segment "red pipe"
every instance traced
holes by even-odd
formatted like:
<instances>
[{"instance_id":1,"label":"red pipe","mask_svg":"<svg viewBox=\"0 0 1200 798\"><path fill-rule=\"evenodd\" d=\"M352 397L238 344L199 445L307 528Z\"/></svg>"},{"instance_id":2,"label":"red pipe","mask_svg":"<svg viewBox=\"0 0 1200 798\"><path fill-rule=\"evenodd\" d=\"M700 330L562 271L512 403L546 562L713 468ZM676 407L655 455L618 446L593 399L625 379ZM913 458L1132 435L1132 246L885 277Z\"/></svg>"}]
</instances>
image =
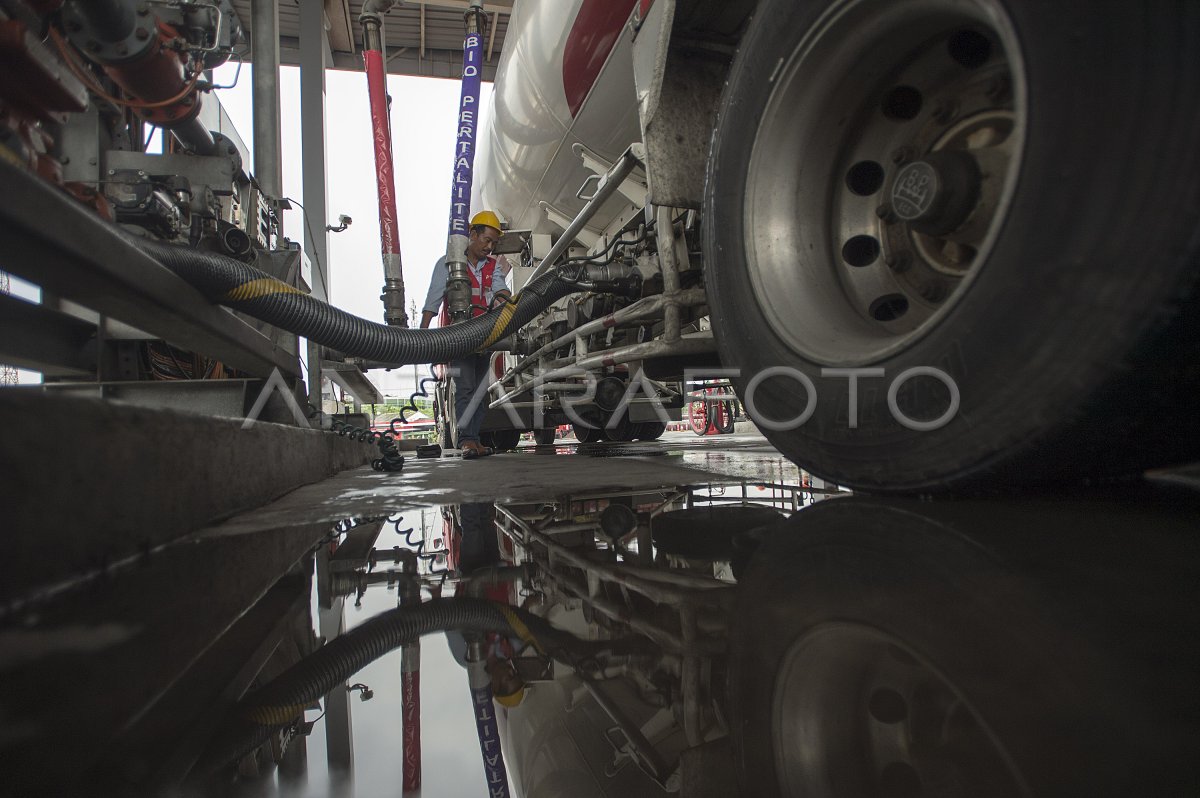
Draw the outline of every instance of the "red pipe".
<instances>
[{"instance_id":1,"label":"red pipe","mask_svg":"<svg viewBox=\"0 0 1200 798\"><path fill-rule=\"evenodd\" d=\"M421 659L420 640L416 639L402 646L401 653L402 745L402 793L410 793L420 790L422 779L421 723L420 710L420 665ZM411 578L401 589L400 605L419 605L421 601L421 591L415 580L415 560L404 568Z\"/></svg>"},{"instance_id":2,"label":"red pipe","mask_svg":"<svg viewBox=\"0 0 1200 798\"><path fill-rule=\"evenodd\" d=\"M402 786L403 792L412 792L420 789L422 777L420 698L420 643L402 648L402 707L403 741Z\"/></svg>"},{"instance_id":3,"label":"red pipe","mask_svg":"<svg viewBox=\"0 0 1200 798\"><path fill-rule=\"evenodd\" d=\"M407 314L403 307L403 281L397 220L390 126L386 88L386 77L383 54L380 49L363 49L364 64L367 75L376 171L380 226L381 249L385 275L384 298L386 323L406 326ZM398 289L398 299L388 295Z\"/></svg>"}]
</instances>

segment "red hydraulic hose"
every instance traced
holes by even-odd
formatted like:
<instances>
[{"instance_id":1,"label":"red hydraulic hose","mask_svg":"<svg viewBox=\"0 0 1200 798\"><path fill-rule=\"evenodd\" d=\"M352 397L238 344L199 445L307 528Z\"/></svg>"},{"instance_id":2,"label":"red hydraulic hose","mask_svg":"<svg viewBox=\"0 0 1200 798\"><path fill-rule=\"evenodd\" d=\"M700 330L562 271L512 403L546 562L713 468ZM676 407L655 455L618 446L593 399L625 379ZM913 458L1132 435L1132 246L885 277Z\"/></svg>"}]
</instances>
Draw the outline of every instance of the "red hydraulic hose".
<instances>
[{"instance_id":1,"label":"red hydraulic hose","mask_svg":"<svg viewBox=\"0 0 1200 798\"><path fill-rule=\"evenodd\" d=\"M404 287L397 221L389 113L387 99L384 55L382 49L363 49L364 64L367 75L377 182L381 246L385 278L383 298L385 309L385 323L407 327L407 315L404 309Z\"/></svg>"}]
</instances>

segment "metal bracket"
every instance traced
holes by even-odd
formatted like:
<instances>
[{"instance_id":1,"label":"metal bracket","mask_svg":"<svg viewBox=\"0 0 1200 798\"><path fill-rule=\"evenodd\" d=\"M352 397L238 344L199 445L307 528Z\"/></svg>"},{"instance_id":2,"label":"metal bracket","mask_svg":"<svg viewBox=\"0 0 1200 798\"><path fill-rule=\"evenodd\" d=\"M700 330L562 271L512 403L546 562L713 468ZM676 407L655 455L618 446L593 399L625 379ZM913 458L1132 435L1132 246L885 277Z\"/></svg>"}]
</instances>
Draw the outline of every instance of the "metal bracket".
<instances>
[{"instance_id":1,"label":"metal bracket","mask_svg":"<svg viewBox=\"0 0 1200 798\"><path fill-rule=\"evenodd\" d=\"M613 164L590 150L581 143L577 143L572 146L572 150L581 160L585 168L595 174L584 183L594 180L598 181L613 168ZM647 189L644 183L629 175L624 178L617 187L617 191L635 205L640 207L646 205L647 195ZM632 154L640 160L644 157L643 150L634 150ZM595 193L588 197L576 196L588 202ZM584 190L581 186L580 193Z\"/></svg>"},{"instance_id":2,"label":"metal bracket","mask_svg":"<svg viewBox=\"0 0 1200 798\"><path fill-rule=\"evenodd\" d=\"M539 203L549 221L564 230L568 228L574 217L568 215L543 200ZM590 249L600 240L600 235L585 227L579 230L575 236L575 240L579 241L584 247Z\"/></svg>"}]
</instances>

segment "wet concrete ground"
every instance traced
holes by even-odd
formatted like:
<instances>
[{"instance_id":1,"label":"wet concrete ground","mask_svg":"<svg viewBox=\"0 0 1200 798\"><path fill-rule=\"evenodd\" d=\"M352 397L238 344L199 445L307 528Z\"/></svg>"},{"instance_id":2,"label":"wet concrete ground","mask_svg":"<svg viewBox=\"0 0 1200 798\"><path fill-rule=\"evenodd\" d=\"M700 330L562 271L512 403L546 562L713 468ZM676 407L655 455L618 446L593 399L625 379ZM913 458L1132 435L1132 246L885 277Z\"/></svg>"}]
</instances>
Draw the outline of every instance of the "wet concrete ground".
<instances>
[{"instance_id":1,"label":"wet concrete ground","mask_svg":"<svg viewBox=\"0 0 1200 798\"><path fill-rule=\"evenodd\" d=\"M468 461L455 457L422 460L408 455L402 473L380 473L365 467L346 471L326 481L298 489L277 502L215 527L214 534L234 533L269 526L334 521L350 516L383 515L428 505L488 501L536 501L560 495L714 483L746 482L797 485L801 482L800 470L784 458L756 431L701 438L689 432L676 432L652 442L581 444L565 438L552 446L537 446L525 440L517 450Z\"/></svg>"},{"instance_id":2,"label":"wet concrete ground","mask_svg":"<svg viewBox=\"0 0 1200 798\"><path fill-rule=\"evenodd\" d=\"M475 460L407 458L402 473L378 473L366 467L346 471L100 573L66 590L9 606L0 626L0 716L6 723L0 742L6 761L24 763L9 773L14 789L37 791L37 785L111 784L117 793L149 795L155 785L175 784L193 763L232 699L248 687L247 679L287 648L292 660L313 650L317 635L328 640L397 601L387 561L370 567L374 582L343 598L323 598L311 560L314 545L326 540L361 578L370 549L412 548L413 540L442 544L445 508L480 507L495 515L493 506L634 495L678 502L681 489L701 500L772 501L785 513L819 496L799 493L801 473L755 432L706 437L669 432L658 442L579 444L568 438L546 447L524 441L517 450ZM381 795L396 775L401 727L392 675L398 669L398 651L355 677L375 687L373 704L339 699L331 718L316 710L308 712L311 740L294 744L292 759L248 794L281 783L285 794ZM465 677L438 638L430 644L425 671L427 795L473 794L478 783L478 751L469 711L449 709L467 700ZM429 546L419 565L426 589L455 564ZM327 758L345 760L350 747L357 778L328 777ZM368 532L352 557L353 526Z\"/></svg>"},{"instance_id":3,"label":"wet concrete ground","mask_svg":"<svg viewBox=\"0 0 1200 798\"><path fill-rule=\"evenodd\" d=\"M557 519L562 537L610 562L650 569L648 536L629 540L620 555L593 528L607 503L625 503L644 521L661 509L755 503L789 514L838 492L813 482L754 432L701 438L684 431L649 443L579 445L570 439L473 460L408 458L401 474L353 469L164 546L56 594L8 606L0 617L0 795L171 795L205 753L240 696L373 617L396 607L405 586L425 597L455 595L471 555L467 519L474 519L474 539L518 546L511 517ZM1195 632L1200 630L1193 589L1200 544L1193 534L1200 514L1194 468L1145 483L1075 495L936 501L861 499L825 503L789 522L771 542L784 543L774 586L748 579L735 589L740 601L759 590L751 612L727 616L751 622L762 606L808 582L792 573L804 566L818 580L828 560L835 586L858 579L876 542L888 547L886 578L859 580L847 595L878 594L873 608L918 608L900 616L943 635L937 655L951 664L981 651L1022 652L1009 666L997 667L991 655L957 676L995 672L999 711L1016 713L1016 741L1036 738L1046 727L1041 685L1068 683L1084 700L1055 707L1064 722L1108 731L1105 746L1157 759L1153 772L1187 780L1195 775L1177 752L1200 745L1200 724L1178 722L1179 709L1200 705L1194 684ZM306 709L288 744L242 760L238 785L223 784L205 794L249 796L397 796L403 769L402 653L392 649ZM420 644L424 795L486 795L467 674L439 633ZM952 772L962 795L992 794L973 788L990 772L978 764L992 755L970 718L954 717L968 732L900 763L915 774ZM1177 794L1135 790L1100 766L1122 758L1101 754L1082 736L1060 736L1031 750L1052 750L1074 789L1044 794ZM621 798L665 794L647 782L626 747L602 736L576 747ZM660 577L715 579L715 590L732 590L732 569L718 557L699 562L664 558L660 549L651 564ZM828 729L874 729L875 716L853 717L868 702L852 690L829 709ZM514 589L505 601L515 607L581 572L556 573L555 557L538 548L540 587ZM846 758L835 738L827 755L856 773L899 756L884 738L881 749ZM856 545L809 555L788 545L829 534L858 536ZM796 618L809 606L787 597L770 617ZM1098 646L1064 658L1059 652L1084 632ZM1003 586L1003 601L975 604L982 586ZM929 586L946 582L962 589L930 603ZM731 622L729 655L759 652L758 644L735 648ZM399 553L415 558L415 572L402 573ZM1036 776L1057 766L1022 762ZM580 724L587 711L553 715ZM683 791L688 796L732 795L725 792ZM725 615L713 612L707 620L721 628ZM887 721L901 736L917 732ZM851 552L839 566L836 551Z\"/></svg>"}]
</instances>

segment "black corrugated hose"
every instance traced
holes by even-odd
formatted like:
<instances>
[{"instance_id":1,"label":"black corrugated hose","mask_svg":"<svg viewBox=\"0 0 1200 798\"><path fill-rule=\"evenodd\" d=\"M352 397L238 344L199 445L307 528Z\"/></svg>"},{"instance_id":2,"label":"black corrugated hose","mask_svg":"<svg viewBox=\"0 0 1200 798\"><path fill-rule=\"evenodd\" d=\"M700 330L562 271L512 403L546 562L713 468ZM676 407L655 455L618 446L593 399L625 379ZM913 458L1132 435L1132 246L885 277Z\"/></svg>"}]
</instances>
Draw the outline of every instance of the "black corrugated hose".
<instances>
[{"instance_id":1,"label":"black corrugated hose","mask_svg":"<svg viewBox=\"0 0 1200 798\"><path fill-rule=\"evenodd\" d=\"M274 731L295 722L307 708L366 665L390 651L430 633L449 630L482 633L492 632L522 639L558 659L574 664L601 651L625 647L621 641L585 641L552 627L547 621L526 611L483 599L457 597L436 599L416 605L402 606L378 615L333 640L239 702L232 717L194 768L192 778L202 780L261 745Z\"/></svg>"},{"instance_id":2,"label":"black corrugated hose","mask_svg":"<svg viewBox=\"0 0 1200 798\"><path fill-rule=\"evenodd\" d=\"M130 236L131 243L203 293L210 300L354 357L396 365L450 361L486 348L532 320L555 300L579 290L553 270L531 283L506 304L479 317L444 328L418 330L369 322L318 300L252 266L217 253L182 247Z\"/></svg>"}]
</instances>

